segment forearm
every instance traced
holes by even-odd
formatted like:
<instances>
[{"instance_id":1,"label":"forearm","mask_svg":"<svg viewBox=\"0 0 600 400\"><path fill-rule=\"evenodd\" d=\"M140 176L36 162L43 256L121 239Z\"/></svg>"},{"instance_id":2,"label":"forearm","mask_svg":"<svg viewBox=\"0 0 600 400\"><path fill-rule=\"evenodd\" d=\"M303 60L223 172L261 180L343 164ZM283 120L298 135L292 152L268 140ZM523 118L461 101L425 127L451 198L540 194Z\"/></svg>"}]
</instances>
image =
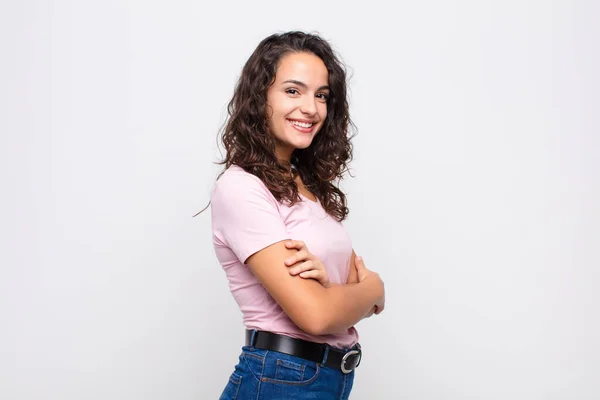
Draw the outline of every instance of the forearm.
<instances>
[{"instance_id":1,"label":"forearm","mask_svg":"<svg viewBox=\"0 0 600 400\"><path fill-rule=\"evenodd\" d=\"M371 312L377 300L381 294L380 287L376 281L369 280L359 283L354 283L342 285L333 285L325 290L320 305L321 312L319 314L323 320L322 325L322 334L326 334L344 332L362 319Z\"/></svg>"},{"instance_id":2,"label":"forearm","mask_svg":"<svg viewBox=\"0 0 600 400\"><path fill-rule=\"evenodd\" d=\"M383 283L377 274L366 270L361 259L360 263L363 278L359 282L358 275L358 263L352 258L348 277L345 284L330 284L326 278L311 277L307 279L300 273L302 269L294 266L301 261L306 259L306 255L294 258L299 252L287 255L284 263L287 267L291 267L290 272L269 282L270 275L282 270L264 267L276 256L269 257L265 254L264 261L259 259L264 250L258 253L259 258L255 256L249 258L248 263L253 272L261 281L271 296L277 301L284 311L299 328L310 334L319 335L338 333L344 333L363 318L368 317L376 310L375 306L382 302L384 295ZM321 263L320 268L325 270ZM277 245L272 248L277 250Z\"/></svg>"}]
</instances>

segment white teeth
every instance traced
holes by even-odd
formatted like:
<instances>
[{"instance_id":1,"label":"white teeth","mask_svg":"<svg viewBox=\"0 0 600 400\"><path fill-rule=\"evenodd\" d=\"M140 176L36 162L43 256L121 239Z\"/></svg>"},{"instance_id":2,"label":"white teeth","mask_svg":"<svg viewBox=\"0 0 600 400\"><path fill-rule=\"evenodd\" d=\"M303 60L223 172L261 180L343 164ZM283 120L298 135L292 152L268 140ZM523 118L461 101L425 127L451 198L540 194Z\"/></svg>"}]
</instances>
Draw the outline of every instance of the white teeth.
<instances>
[{"instance_id":1,"label":"white teeth","mask_svg":"<svg viewBox=\"0 0 600 400\"><path fill-rule=\"evenodd\" d=\"M297 121L291 120L290 121L291 123L298 126L305 128L309 128L314 124L310 123L305 123Z\"/></svg>"}]
</instances>

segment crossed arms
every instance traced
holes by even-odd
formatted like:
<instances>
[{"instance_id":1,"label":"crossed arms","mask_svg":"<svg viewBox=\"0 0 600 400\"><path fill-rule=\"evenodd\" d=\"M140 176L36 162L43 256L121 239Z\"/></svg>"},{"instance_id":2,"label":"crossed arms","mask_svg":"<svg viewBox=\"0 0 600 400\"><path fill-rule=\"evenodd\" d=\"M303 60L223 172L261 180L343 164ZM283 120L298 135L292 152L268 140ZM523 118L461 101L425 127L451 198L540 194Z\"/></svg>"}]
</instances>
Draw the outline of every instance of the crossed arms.
<instances>
[{"instance_id":1,"label":"crossed arms","mask_svg":"<svg viewBox=\"0 0 600 400\"><path fill-rule=\"evenodd\" d=\"M281 241L273 244L251 255L245 262L270 294L299 328L310 334L321 335L345 332L362 319L381 312L385 304L385 292L383 282L378 274L366 268L362 260L353 253L351 259L349 276L346 284L342 285L331 284L326 287L316 278L292 275L286 262L296 268L309 260L314 267L306 271L318 270L322 265L308 250L302 241Z\"/></svg>"}]
</instances>

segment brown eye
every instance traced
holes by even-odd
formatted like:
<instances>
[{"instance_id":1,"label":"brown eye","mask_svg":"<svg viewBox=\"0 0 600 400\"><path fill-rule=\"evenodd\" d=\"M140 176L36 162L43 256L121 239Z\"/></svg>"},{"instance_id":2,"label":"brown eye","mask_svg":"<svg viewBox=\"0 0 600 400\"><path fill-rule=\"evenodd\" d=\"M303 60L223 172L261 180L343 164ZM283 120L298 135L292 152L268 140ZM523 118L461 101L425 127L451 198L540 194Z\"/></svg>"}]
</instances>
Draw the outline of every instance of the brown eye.
<instances>
[{"instance_id":1,"label":"brown eye","mask_svg":"<svg viewBox=\"0 0 600 400\"><path fill-rule=\"evenodd\" d=\"M298 91L295 89L288 89L287 88L286 93L293 94L298 94ZM293 92L295 93L292 93Z\"/></svg>"}]
</instances>

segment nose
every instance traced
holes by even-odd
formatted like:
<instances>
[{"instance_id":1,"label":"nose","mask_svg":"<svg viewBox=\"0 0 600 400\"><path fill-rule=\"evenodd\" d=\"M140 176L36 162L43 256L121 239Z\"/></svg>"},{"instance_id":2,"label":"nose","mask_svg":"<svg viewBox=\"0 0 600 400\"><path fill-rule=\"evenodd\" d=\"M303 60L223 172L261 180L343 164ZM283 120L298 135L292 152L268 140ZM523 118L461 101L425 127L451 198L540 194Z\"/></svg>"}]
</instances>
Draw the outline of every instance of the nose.
<instances>
[{"instance_id":1,"label":"nose","mask_svg":"<svg viewBox=\"0 0 600 400\"><path fill-rule=\"evenodd\" d=\"M305 114L309 115L313 115L317 113L316 99L313 95L309 96L308 95L306 96L302 96L304 97L302 102L300 106L300 111Z\"/></svg>"}]
</instances>

